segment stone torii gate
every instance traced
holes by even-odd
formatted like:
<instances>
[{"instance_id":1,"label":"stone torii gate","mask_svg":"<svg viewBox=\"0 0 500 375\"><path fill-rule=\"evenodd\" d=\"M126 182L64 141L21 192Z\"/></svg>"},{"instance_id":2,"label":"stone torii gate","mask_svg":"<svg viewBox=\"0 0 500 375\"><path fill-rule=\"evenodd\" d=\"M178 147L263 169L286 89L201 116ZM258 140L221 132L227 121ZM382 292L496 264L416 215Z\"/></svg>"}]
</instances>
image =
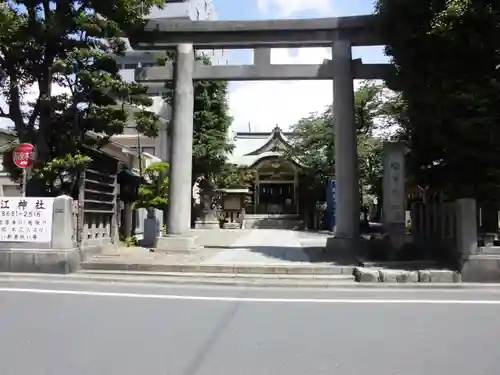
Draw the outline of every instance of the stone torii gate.
<instances>
[{"instance_id":1,"label":"stone torii gate","mask_svg":"<svg viewBox=\"0 0 500 375\"><path fill-rule=\"evenodd\" d=\"M193 125L193 80L217 80L240 81L263 80L333 80L333 130L336 138L335 159L337 210L336 238L330 239L327 246L339 253L353 256L359 237L359 188L353 79L382 79L392 70L389 64L363 64L361 59L352 60L352 47L382 45L375 15L319 19L252 21L181 21L168 18L149 20L143 30L128 33L132 48L143 50L164 50L177 48L177 62L161 67L140 68L136 72L136 79L148 85L150 92L159 92L167 80L174 82L173 118L171 131L169 208L166 247L192 248L195 240L190 237L191 223L191 192ZM282 64L273 66L270 61L270 48L297 48L302 47L332 47L332 59L317 65ZM204 66L195 62L194 50L221 49L249 49L254 49L254 65L226 66Z\"/></svg>"}]
</instances>

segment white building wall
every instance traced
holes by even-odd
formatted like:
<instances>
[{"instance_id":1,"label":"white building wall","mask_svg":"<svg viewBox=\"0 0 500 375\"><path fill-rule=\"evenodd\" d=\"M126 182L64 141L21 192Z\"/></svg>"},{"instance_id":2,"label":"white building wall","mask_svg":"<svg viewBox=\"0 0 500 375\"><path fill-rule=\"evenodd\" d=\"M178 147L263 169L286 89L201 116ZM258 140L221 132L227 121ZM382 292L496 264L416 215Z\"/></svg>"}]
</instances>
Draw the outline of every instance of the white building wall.
<instances>
[{"instance_id":1,"label":"white building wall","mask_svg":"<svg viewBox=\"0 0 500 375\"><path fill-rule=\"evenodd\" d=\"M213 12L214 14L212 0L180 0L178 1L171 1L165 4L164 9L154 8L146 18L188 18L192 20L200 20L213 19Z\"/></svg>"}]
</instances>

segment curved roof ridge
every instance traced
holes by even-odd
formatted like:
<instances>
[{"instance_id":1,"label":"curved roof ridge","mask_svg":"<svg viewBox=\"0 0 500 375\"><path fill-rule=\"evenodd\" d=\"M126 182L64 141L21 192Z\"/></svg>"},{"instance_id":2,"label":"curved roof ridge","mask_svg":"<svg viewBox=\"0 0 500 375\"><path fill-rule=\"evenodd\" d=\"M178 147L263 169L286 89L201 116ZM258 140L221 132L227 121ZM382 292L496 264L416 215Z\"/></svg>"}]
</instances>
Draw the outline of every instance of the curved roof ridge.
<instances>
[{"instance_id":1,"label":"curved roof ridge","mask_svg":"<svg viewBox=\"0 0 500 375\"><path fill-rule=\"evenodd\" d=\"M262 152L267 148L274 139L277 139L287 146L289 146L289 143L285 137L281 129L277 124L263 145L251 152L244 155L246 156L258 154Z\"/></svg>"}]
</instances>

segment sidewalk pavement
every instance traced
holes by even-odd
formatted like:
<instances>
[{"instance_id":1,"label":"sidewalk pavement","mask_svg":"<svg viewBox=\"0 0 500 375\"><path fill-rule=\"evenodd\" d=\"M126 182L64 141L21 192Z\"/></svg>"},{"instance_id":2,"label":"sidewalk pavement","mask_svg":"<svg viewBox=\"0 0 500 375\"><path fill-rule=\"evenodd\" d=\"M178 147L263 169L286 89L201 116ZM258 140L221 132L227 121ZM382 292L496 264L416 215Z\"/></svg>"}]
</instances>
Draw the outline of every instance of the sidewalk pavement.
<instances>
[{"instance_id":1,"label":"sidewalk pavement","mask_svg":"<svg viewBox=\"0 0 500 375\"><path fill-rule=\"evenodd\" d=\"M138 247L116 247L107 249L104 253L93 257L84 262L83 268L87 270L115 270L170 272L202 272L260 274L310 274L345 275L352 279L353 266L341 266L331 262L319 261L317 255L325 246L327 234L321 234L286 230L254 229L252 230L197 230L193 231L199 245L204 247L192 252L151 252L147 249Z\"/></svg>"},{"instance_id":2,"label":"sidewalk pavement","mask_svg":"<svg viewBox=\"0 0 500 375\"><path fill-rule=\"evenodd\" d=\"M107 249L104 253L91 258L82 264L83 272L125 272L131 275L148 274L152 276L185 279L223 279L223 283L227 283L228 278L246 278L245 282L276 283L277 278L280 282L305 284L309 283L330 285L341 283L384 284L423 283L430 284L461 283L460 274L452 270L430 268L425 265L418 265L414 268L402 267L396 269L394 265L381 265L369 267L361 267L355 264L338 264L328 260L323 250L330 233L265 229L251 230L197 230L193 231L201 248L191 252L151 252L147 249L138 247L116 247Z\"/></svg>"}]
</instances>

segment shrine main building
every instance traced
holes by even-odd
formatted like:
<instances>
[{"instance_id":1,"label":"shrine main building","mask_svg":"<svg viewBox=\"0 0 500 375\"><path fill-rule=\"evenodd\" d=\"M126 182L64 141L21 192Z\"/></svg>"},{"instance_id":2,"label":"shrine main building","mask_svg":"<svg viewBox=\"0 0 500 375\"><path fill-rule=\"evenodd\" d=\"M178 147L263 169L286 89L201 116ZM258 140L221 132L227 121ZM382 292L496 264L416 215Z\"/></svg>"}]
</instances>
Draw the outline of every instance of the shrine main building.
<instances>
[{"instance_id":1,"label":"shrine main building","mask_svg":"<svg viewBox=\"0 0 500 375\"><path fill-rule=\"evenodd\" d=\"M254 174L254 183L252 187L252 202L249 214L299 214L299 176L300 166L295 162L283 159L284 153L290 144L287 138L291 137L293 133L283 132L281 128L277 126L270 132L237 132L234 139L234 151L229 157L229 162L239 167L247 169Z\"/></svg>"}]
</instances>

